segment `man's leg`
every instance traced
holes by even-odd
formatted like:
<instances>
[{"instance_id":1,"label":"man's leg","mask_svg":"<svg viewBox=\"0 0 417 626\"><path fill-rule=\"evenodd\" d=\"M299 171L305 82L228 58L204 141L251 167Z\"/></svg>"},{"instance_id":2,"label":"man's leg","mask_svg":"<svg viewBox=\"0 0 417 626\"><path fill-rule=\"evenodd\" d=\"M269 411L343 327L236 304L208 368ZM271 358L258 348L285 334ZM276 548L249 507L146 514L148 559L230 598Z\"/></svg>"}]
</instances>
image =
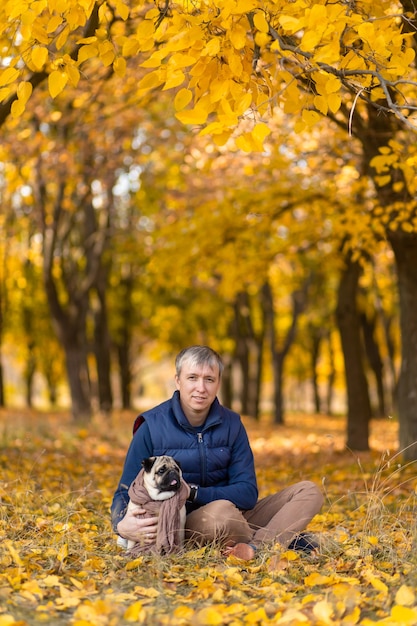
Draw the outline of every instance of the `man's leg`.
<instances>
[{"instance_id":1,"label":"man's leg","mask_svg":"<svg viewBox=\"0 0 417 626\"><path fill-rule=\"evenodd\" d=\"M254 531L251 541L255 546L263 543L277 541L286 548L300 531L304 530L313 517L319 512L323 504L323 496L320 490L312 481L302 481L286 488L281 491L260 500L251 511L244 512L244 516Z\"/></svg>"},{"instance_id":2,"label":"man's leg","mask_svg":"<svg viewBox=\"0 0 417 626\"><path fill-rule=\"evenodd\" d=\"M216 500L190 513L186 518L185 535L186 540L190 540L201 545L218 541L226 545L233 545L240 542L246 543L250 541L253 536L253 531L240 510L232 503L226 500Z\"/></svg>"}]
</instances>

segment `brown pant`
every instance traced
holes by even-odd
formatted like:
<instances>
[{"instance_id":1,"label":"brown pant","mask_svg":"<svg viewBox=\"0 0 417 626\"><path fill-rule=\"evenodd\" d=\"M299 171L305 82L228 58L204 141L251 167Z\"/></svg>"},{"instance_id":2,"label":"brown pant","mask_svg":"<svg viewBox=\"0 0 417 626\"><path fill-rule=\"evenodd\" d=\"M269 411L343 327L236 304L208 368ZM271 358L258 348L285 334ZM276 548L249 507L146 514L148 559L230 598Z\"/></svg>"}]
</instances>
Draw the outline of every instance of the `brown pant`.
<instances>
[{"instance_id":1,"label":"brown pant","mask_svg":"<svg viewBox=\"0 0 417 626\"><path fill-rule=\"evenodd\" d=\"M257 545L278 541L283 547L287 547L298 533L304 529L311 520L321 509L323 502L323 495L316 485L309 481L302 481L288 487L277 493L259 500L252 510L242 512L234 504L227 500L217 500L201 507L188 515L186 521L186 538L201 544L210 543L216 541L229 545L241 542Z\"/></svg>"}]
</instances>

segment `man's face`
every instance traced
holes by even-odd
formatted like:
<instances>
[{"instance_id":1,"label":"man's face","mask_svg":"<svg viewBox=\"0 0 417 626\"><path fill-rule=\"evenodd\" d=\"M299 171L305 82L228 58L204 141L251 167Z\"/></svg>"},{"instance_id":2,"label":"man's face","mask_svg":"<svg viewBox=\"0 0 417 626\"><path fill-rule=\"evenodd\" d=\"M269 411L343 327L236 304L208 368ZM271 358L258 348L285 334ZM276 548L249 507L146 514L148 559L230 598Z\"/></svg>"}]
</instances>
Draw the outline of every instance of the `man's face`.
<instances>
[{"instance_id":1,"label":"man's face","mask_svg":"<svg viewBox=\"0 0 417 626\"><path fill-rule=\"evenodd\" d=\"M191 424L200 425L205 419L209 411L210 407L216 396L220 386L220 378L218 366L212 367L208 365L194 365L186 361L182 365L180 376L176 376L176 386L180 393L180 399L181 405L186 416Z\"/></svg>"}]
</instances>

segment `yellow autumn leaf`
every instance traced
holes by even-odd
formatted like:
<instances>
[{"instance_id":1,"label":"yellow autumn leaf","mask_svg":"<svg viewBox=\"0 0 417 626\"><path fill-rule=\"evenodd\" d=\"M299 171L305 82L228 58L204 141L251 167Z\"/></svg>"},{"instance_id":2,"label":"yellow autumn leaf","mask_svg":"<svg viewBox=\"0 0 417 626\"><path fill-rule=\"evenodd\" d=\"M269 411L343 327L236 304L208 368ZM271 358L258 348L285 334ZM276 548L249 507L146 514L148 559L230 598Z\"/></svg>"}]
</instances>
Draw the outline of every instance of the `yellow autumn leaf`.
<instances>
[{"instance_id":1,"label":"yellow autumn leaf","mask_svg":"<svg viewBox=\"0 0 417 626\"><path fill-rule=\"evenodd\" d=\"M279 19L279 23L285 31L286 30L289 34L293 34L299 30L303 27L303 22L299 19L292 16L286 15L280 15Z\"/></svg>"},{"instance_id":2,"label":"yellow autumn leaf","mask_svg":"<svg viewBox=\"0 0 417 626\"><path fill-rule=\"evenodd\" d=\"M145 39L152 36L155 32L155 26L153 20L149 19L143 19L139 24L136 30L136 38L139 40Z\"/></svg>"},{"instance_id":3,"label":"yellow autumn leaf","mask_svg":"<svg viewBox=\"0 0 417 626\"><path fill-rule=\"evenodd\" d=\"M194 611L191 607L183 605L176 607L174 611L173 612L173 617L179 620L182 620L183 623L190 622L193 617L194 613Z\"/></svg>"},{"instance_id":4,"label":"yellow autumn leaf","mask_svg":"<svg viewBox=\"0 0 417 626\"><path fill-rule=\"evenodd\" d=\"M192 91L185 88L181 88L177 93L174 99L174 107L177 112L185 108L189 104L192 99Z\"/></svg>"},{"instance_id":5,"label":"yellow autumn leaf","mask_svg":"<svg viewBox=\"0 0 417 626\"><path fill-rule=\"evenodd\" d=\"M69 82L74 86L77 86L80 79L80 73L78 69L75 65L70 63L66 67L66 74L67 72Z\"/></svg>"},{"instance_id":6,"label":"yellow autumn leaf","mask_svg":"<svg viewBox=\"0 0 417 626\"><path fill-rule=\"evenodd\" d=\"M16 68L12 67L9 67L0 72L0 87L7 85L15 81L16 81L19 76L20 72Z\"/></svg>"},{"instance_id":7,"label":"yellow autumn leaf","mask_svg":"<svg viewBox=\"0 0 417 626\"><path fill-rule=\"evenodd\" d=\"M407 606L412 606L415 602L415 593L413 589L409 586L403 584L398 590L395 596L395 600L398 605Z\"/></svg>"},{"instance_id":8,"label":"yellow autumn leaf","mask_svg":"<svg viewBox=\"0 0 417 626\"><path fill-rule=\"evenodd\" d=\"M227 80L222 80L214 78L210 85L210 100L212 103L219 102L223 98L227 96L229 92L231 81Z\"/></svg>"},{"instance_id":9,"label":"yellow autumn leaf","mask_svg":"<svg viewBox=\"0 0 417 626\"><path fill-rule=\"evenodd\" d=\"M417 610L414 608L410 608L403 606L394 605L391 610L391 616L395 623L402 626L415 625L417 622Z\"/></svg>"},{"instance_id":10,"label":"yellow autumn leaf","mask_svg":"<svg viewBox=\"0 0 417 626\"><path fill-rule=\"evenodd\" d=\"M332 605L326 600L322 600L318 602L313 606L313 612L316 618L318 619L320 623L329 624L333 623L332 617L334 612Z\"/></svg>"},{"instance_id":11,"label":"yellow autumn leaf","mask_svg":"<svg viewBox=\"0 0 417 626\"><path fill-rule=\"evenodd\" d=\"M328 584L332 582L332 577L330 576L323 575L317 572L315 572L304 578L304 584L309 587Z\"/></svg>"},{"instance_id":12,"label":"yellow autumn leaf","mask_svg":"<svg viewBox=\"0 0 417 626\"><path fill-rule=\"evenodd\" d=\"M126 59L123 57L118 57L114 60L113 64L113 68L116 75L122 78L126 75L126 71L127 67Z\"/></svg>"},{"instance_id":13,"label":"yellow autumn leaf","mask_svg":"<svg viewBox=\"0 0 417 626\"><path fill-rule=\"evenodd\" d=\"M235 102L235 111L236 115L240 116L245 114L250 108L252 101L252 94L250 93L246 93ZM264 126L263 124L260 126ZM255 135L253 136L256 136L256 132Z\"/></svg>"},{"instance_id":14,"label":"yellow autumn leaf","mask_svg":"<svg viewBox=\"0 0 417 626\"><path fill-rule=\"evenodd\" d=\"M327 100L328 106L331 112L335 113L339 110L342 103L342 99L340 95L341 94L330 94Z\"/></svg>"},{"instance_id":15,"label":"yellow autumn leaf","mask_svg":"<svg viewBox=\"0 0 417 626\"><path fill-rule=\"evenodd\" d=\"M311 9L308 15L308 28L312 30L316 29L320 32L323 32L325 28L329 21L327 12L327 8L325 5L313 4Z\"/></svg>"},{"instance_id":16,"label":"yellow autumn leaf","mask_svg":"<svg viewBox=\"0 0 417 626\"><path fill-rule=\"evenodd\" d=\"M313 101L315 108L319 111L324 115L327 115L328 111L328 102L327 98L321 95L318 95L314 97Z\"/></svg>"},{"instance_id":17,"label":"yellow autumn leaf","mask_svg":"<svg viewBox=\"0 0 417 626\"><path fill-rule=\"evenodd\" d=\"M359 607L360 606L355 606L351 612L345 614L341 622L341 626L352 626L358 623L361 615L361 611Z\"/></svg>"},{"instance_id":18,"label":"yellow autumn leaf","mask_svg":"<svg viewBox=\"0 0 417 626\"><path fill-rule=\"evenodd\" d=\"M16 621L12 615L8 614L3 614L1 615L0 616L0 626L10 626L17 623L16 622Z\"/></svg>"},{"instance_id":19,"label":"yellow autumn leaf","mask_svg":"<svg viewBox=\"0 0 417 626\"><path fill-rule=\"evenodd\" d=\"M237 25L232 29L228 33L228 37L233 46L237 50L241 50L245 47L247 39L247 34L246 29L241 26Z\"/></svg>"},{"instance_id":20,"label":"yellow autumn leaf","mask_svg":"<svg viewBox=\"0 0 417 626\"><path fill-rule=\"evenodd\" d=\"M87 44L81 46L78 53L78 62L81 63L85 61L98 55L98 49L97 45L93 44Z\"/></svg>"},{"instance_id":21,"label":"yellow autumn leaf","mask_svg":"<svg viewBox=\"0 0 417 626\"><path fill-rule=\"evenodd\" d=\"M240 14L247 13L251 11L256 8L257 4L257 0L237 0L236 6L234 10L235 15L236 14Z\"/></svg>"},{"instance_id":22,"label":"yellow autumn leaf","mask_svg":"<svg viewBox=\"0 0 417 626\"><path fill-rule=\"evenodd\" d=\"M67 558L68 554L68 545L66 544L62 544L62 545L58 551L57 556L58 561L62 562Z\"/></svg>"},{"instance_id":23,"label":"yellow autumn leaf","mask_svg":"<svg viewBox=\"0 0 417 626\"><path fill-rule=\"evenodd\" d=\"M212 140L215 145L220 147L225 145L230 138L232 134L232 130L226 130L223 132L214 134Z\"/></svg>"},{"instance_id":24,"label":"yellow autumn leaf","mask_svg":"<svg viewBox=\"0 0 417 626\"><path fill-rule=\"evenodd\" d=\"M269 33L269 25L266 19L265 15L263 11L258 11L254 14L253 19L254 25L258 31L265 33Z\"/></svg>"},{"instance_id":25,"label":"yellow autumn leaf","mask_svg":"<svg viewBox=\"0 0 417 626\"><path fill-rule=\"evenodd\" d=\"M308 51L312 51L319 43L321 39L321 34L319 30L309 30L304 32L301 42L301 46L304 50Z\"/></svg>"},{"instance_id":26,"label":"yellow autumn leaf","mask_svg":"<svg viewBox=\"0 0 417 626\"><path fill-rule=\"evenodd\" d=\"M37 70L41 70L47 61L48 59L48 48L41 46L35 46L31 52L31 58L32 62Z\"/></svg>"},{"instance_id":27,"label":"yellow autumn leaf","mask_svg":"<svg viewBox=\"0 0 417 626\"><path fill-rule=\"evenodd\" d=\"M202 52L207 55L210 56L216 56L220 51L220 41L218 37L215 37L208 42Z\"/></svg>"},{"instance_id":28,"label":"yellow autumn leaf","mask_svg":"<svg viewBox=\"0 0 417 626\"><path fill-rule=\"evenodd\" d=\"M213 607L208 607L199 610L195 617L197 621L193 622L199 626L215 626L219 625L224 624L224 618L222 614Z\"/></svg>"},{"instance_id":29,"label":"yellow autumn leaf","mask_svg":"<svg viewBox=\"0 0 417 626\"><path fill-rule=\"evenodd\" d=\"M130 10L128 6L123 2L119 0L115 0L115 3L116 11L121 18L125 21L128 19Z\"/></svg>"},{"instance_id":30,"label":"yellow autumn leaf","mask_svg":"<svg viewBox=\"0 0 417 626\"><path fill-rule=\"evenodd\" d=\"M47 33L40 21L35 21L31 26L31 36L40 43L47 45L51 42L50 41Z\"/></svg>"},{"instance_id":31,"label":"yellow autumn leaf","mask_svg":"<svg viewBox=\"0 0 417 626\"><path fill-rule=\"evenodd\" d=\"M64 29L63 29L55 40L54 40L56 48L58 51L64 46L67 41L68 38L71 31L69 25L66 25Z\"/></svg>"},{"instance_id":32,"label":"yellow autumn leaf","mask_svg":"<svg viewBox=\"0 0 417 626\"><path fill-rule=\"evenodd\" d=\"M167 73L167 79L163 87L163 90L166 90L180 86L185 80L185 76L183 72L179 70L173 70L169 69Z\"/></svg>"},{"instance_id":33,"label":"yellow autumn leaf","mask_svg":"<svg viewBox=\"0 0 417 626\"><path fill-rule=\"evenodd\" d=\"M209 135L214 135L223 133L226 129L225 130L225 125L217 121L209 124L202 129L199 133L200 136Z\"/></svg>"},{"instance_id":34,"label":"yellow autumn leaf","mask_svg":"<svg viewBox=\"0 0 417 626\"><path fill-rule=\"evenodd\" d=\"M52 98L57 97L61 93L65 87L68 81L68 77L67 73L59 70L55 70L48 76L48 89Z\"/></svg>"},{"instance_id":35,"label":"yellow autumn leaf","mask_svg":"<svg viewBox=\"0 0 417 626\"><path fill-rule=\"evenodd\" d=\"M335 76L330 75L328 79L325 83L325 89L327 94L331 94L340 91L342 84L339 78Z\"/></svg>"},{"instance_id":36,"label":"yellow autumn leaf","mask_svg":"<svg viewBox=\"0 0 417 626\"><path fill-rule=\"evenodd\" d=\"M378 545L379 541L378 537L374 536L369 536L366 538L369 544L374 546L377 545Z\"/></svg>"},{"instance_id":37,"label":"yellow autumn leaf","mask_svg":"<svg viewBox=\"0 0 417 626\"><path fill-rule=\"evenodd\" d=\"M53 15L48 21L46 28L46 32L49 34L55 32L56 29L62 24L63 20L62 16L60 15Z\"/></svg>"},{"instance_id":38,"label":"yellow autumn leaf","mask_svg":"<svg viewBox=\"0 0 417 626\"><path fill-rule=\"evenodd\" d=\"M161 85L164 81L161 77L160 73L158 70L151 72L143 77L139 82L137 86L138 90L150 90L156 87Z\"/></svg>"},{"instance_id":39,"label":"yellow autumn leaf","mask_svg":"<svg viewBox=\"0 0 417 626\"><path fill-rule=\"evenodd\" d=\"M11 109L11 114L14 119L16 119L22 115L26 108L25 103L19 100L16 100L12 102Z\"/></svg>"},{"instance_id":40,"label":"yellow autumn leaf","mask_svg":"<svg viewBox=\"0 0 417 626\"><path fill-rule=\"evenodd\" d=\"M174 115L178 120L184 124L203 124L206 122L208 115L208 111L202 108L196 107L193 109L178 112Z\"/></svg>"},{"instance_id":41,"label":"yellow autumn leaf","mask_svg":"<svg viewBox=\"0 0 417 626\"><path fill-rule=\"evenodd\" d=\"M304 110L302 113L302 118L305 123L310 127L314 126L317 122L321 119L319 114L314 111L308 110Z\"/></svg>"},{"instance_id":42,"label":"yellow autumn leaf","mask_svg":"<svg viewBox=\"0 0 417 626\"><path fill-rule=\"evenodd\" d=\"M150 588L141 586L135 586L134 591L135 594L146 597L151 598L155 598L159 596L160 596L160 592L156 589L151 587Z\"/></svg>"},{"instance_id":43,"label":"yellow autumn leaf","mask_svg":"<svg viewBox=\"0 0 417 626\"><path fill-rule=\"evenodd\" d=\"M315 52L313 58L316 63L338 64L340 57L340 43L336 37L331 43L324 45L320 46Z\"/></svg>"},{"instance_id":44,"label":"yellow autumn leaf","mask_svg":"<svg viewBox=\"0 0 417 626\"><path fill-rule=\"evenodd\" d=\"M368 572L365 576L366 580L372 585L372 587L378 591L382 592L383 594L387 594L388 592L388 588L386 584L377 577L370 572Z\"/></svg>"},{"instance_id":45,"label":"yellow autumn leaf","mask_svg":"<svg viewBox=\"0 0 417 626\"><path fill-rule=\"evenodd\" d=\"M140 48L140 43L136 39L130 38L126 40L125 40L122 47L122 53L124 57L128 57L136 55Z\"/></svg>"},{"instance_id":46,"label":"yellow autumn leaf","mask_svg":"<svg viewBox=\"0 0 417 626\"><path fill-rule=\"evenodd\" d=\"M255 148L255 143L250 133L244 133L236 138L235 143L238 148L243 151L248 153L252 152Z\"/></svg>"},{"instance_id":47,"label":"yellow autumn leaf","mask_svg":"<svg viewBox=\"0 0 417 626\"><path fill-rule=\"evenodd\" d=\"M143 622L143 618L145 615L145 613L142 602L137 601L126 609L123 616L126 621L131 622Z\"/></svg>"},{"instance_id":48,"label":"yellow autumn leaf","mask_svg":"<svg viewBox=\"0 0 417 626\"><path fill-rule=\"evenodd\" d=\"M249 625L252 624L256 626L259 624L267 624L269 621L268 617L265 611L264 607L261 607L256 610L249 613L245 619L245 623ZM242 611L243 607L239 610Z\"/></svg>"},{"instance_id":49,"label":"yellow autumn leaf","mask_svg":"<svg viewBox=\"0 0 417 626\"><path fill-rule=\"evenodd\" d=\"M113 45L109 41L105 41L98 45L98 51L99 57L102 62L106 67L112 64L114 60L115 56Z\"/></svg>"},{"instance_id":50,"label":"yellow autumn leaf","mask_svg":"<svg viewBox=\"0 0 417 626\"><path fill-rule=\"evenodd\" d=\"M195 58L189 55L184 54L180 53L176 53L171 57L169 61L169 65L174 67L175 69L179 69L190 66L195 64L196 60Z\"/></svg>"},{"instance_id":51,"label":"yellow autumn leaf","mask_svg":"<svg viewBox=\"0 0 417 626\"><path fill-rule=\"evenodd\" d=\"M8 540L7 539L4 543L5 546L8 550L14 562L17 566L23 566L23 562L19 554L15 548L12 541Z\"/></svg>"},{"instance_id":52,"label":"yellow autumn leaf","mask_svg":"<svg viewBox=\"0 0 417 626\"><path fill-rule=\"evenodd\" d=\"M18 84L17 91L18 100L25 104L29 99L32 93L33 89L32 85L30 82L26 81L22 81L22 82Z\"/></svg>"}]
</instances>

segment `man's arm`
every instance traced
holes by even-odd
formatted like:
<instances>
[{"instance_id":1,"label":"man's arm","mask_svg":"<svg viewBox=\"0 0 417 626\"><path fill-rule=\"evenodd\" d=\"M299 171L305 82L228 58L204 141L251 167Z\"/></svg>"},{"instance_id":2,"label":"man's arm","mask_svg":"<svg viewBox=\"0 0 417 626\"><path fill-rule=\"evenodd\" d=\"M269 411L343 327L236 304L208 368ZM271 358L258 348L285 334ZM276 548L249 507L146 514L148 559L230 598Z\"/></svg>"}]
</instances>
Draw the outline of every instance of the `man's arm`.
<instances>
[{"instance_id":1,"label":"man's arm","mask_svg":"<svg viewBox=\"0 0 417 626\"><path fill-rule=\"evenodd\" d=\"M203 505L215 500L222 499L226 499L232 502L241 510L251 510L255 505L258 498L258 490L257 486L253 455L245 428L242 423L239 432L232 449L231 462L229 468L228 484L224 486L199 487L194 502L198 505Z\"/></svg>"}]
</instances>

